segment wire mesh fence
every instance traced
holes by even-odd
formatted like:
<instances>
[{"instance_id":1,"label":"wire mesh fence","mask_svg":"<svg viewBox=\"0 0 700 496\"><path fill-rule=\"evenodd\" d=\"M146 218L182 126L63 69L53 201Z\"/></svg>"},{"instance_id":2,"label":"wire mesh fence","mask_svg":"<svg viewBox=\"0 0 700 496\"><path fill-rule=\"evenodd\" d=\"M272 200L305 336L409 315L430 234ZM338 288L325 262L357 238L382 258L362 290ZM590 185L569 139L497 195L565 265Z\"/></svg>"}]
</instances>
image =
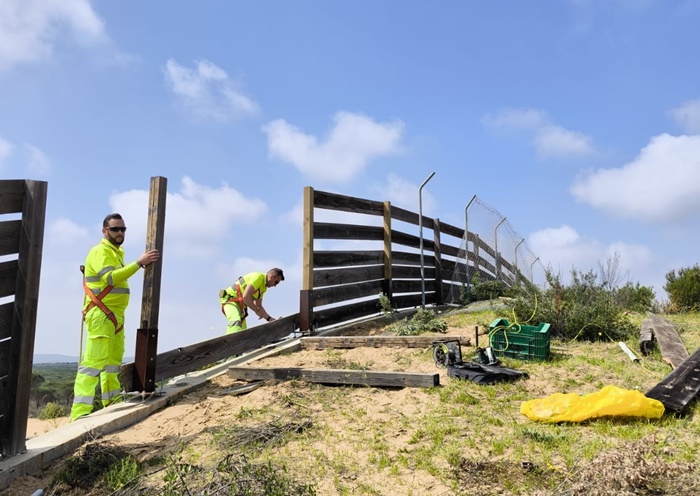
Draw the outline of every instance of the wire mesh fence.
<instances>
[{"instance_id":1,"label":"wire mesh fence","mask_svg":"<svg viewBox=\"0 0 700 496\"><path fill-rule=\"evenodd\" d=\"M465 292L470 292L474 284L488 280L500 281L509 287L526 283L534 284L533 273L539 266L535 266L539 259L527 245L525 240L499 211L474 196L465 210L465 232L470 234L463 237L455 264L451 288L445 302L458 304L464 302ZM492 249L484 249L485 245Z\"/></svg>"}]
</instances>

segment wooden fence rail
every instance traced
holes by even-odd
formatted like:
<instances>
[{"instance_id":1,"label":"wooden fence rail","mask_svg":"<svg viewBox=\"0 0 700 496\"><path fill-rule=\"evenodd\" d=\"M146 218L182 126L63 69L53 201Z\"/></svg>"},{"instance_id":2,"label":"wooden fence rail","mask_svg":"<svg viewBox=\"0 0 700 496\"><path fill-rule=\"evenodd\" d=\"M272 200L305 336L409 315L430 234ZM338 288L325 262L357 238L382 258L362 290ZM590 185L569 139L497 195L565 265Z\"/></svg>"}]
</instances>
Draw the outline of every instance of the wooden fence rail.
<instances>
[{"instance_id":1,"label":"wooden fence rail","mask_svg":"<svg viewBox=\"0 0 700 496\"><path fill-rule=\"evenodd\" d=\"M424 289L426 303L441 305L453 287L453 278L460 255L460 245L465 236L465 230L386 203L320 191L307 186L304 191L304 228L302 287L300 297L300 327L303 333L310 333L315 327L323 327L347 320L379 313L379 295L385 295L395 309L422 305ZM511 286L522 277L514 266L474 233L468 232L467 237L474 249L466 254L466 264L484 280L498 279ZM376 226L350 223L318 222L314 221L316 208L382 217L383 226ZM383 243L383 250L333 251L315 249L315 240L357 240ZM423 238L401 230L391 221L398 221L432 230L432 235ZM447 236L458 239L457 247L445 241ZM423 246L423 267L420 253L414 253ZM329 305L338 305L331 308L321 308Z\"/></svg>"},{"instance_id":2,"label":"wooden fence rail","mask_svg":"<svg viewBox=\"0 0 700 496\"><path fill-rule=\"evenodd\" d=\"M0 184L0 215L11 214L21 214L21 219L0 220L0 256L4 257L17 255L17 259L0 262L0 299L13 297L13 301L0 304L0 459L26 450L26 433L31 383L40 273L43 243L47 189L47 182L24 180L2 180Z\"/></svg>"}]
</instances>

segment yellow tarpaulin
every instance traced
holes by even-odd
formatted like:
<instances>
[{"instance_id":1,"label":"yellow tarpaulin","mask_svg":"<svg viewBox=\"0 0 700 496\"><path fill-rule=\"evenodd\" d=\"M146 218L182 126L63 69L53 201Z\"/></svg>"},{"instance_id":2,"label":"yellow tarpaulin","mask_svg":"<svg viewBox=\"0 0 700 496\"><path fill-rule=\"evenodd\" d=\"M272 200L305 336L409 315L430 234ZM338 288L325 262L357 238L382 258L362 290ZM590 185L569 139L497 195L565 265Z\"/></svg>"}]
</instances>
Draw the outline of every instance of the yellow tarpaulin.
<instances>
[{"instance_id":1,"label":"yellow tarpaulin","mask_svg":"<svg viewBox=\"0 0 700 496\"><path fill-rule=\"evenodd\" d=\"M593 418L613 416L626 417L641 417L657 419L664 414L664 406L660 401L649 398L639 391L623 389L615 386L605 386L600 391L582 396L572 393L556 393L546 398L527 401L521 404L520 412L532 420L552 423L561 422L579 422Z\"/></svg>"}]
</instances>

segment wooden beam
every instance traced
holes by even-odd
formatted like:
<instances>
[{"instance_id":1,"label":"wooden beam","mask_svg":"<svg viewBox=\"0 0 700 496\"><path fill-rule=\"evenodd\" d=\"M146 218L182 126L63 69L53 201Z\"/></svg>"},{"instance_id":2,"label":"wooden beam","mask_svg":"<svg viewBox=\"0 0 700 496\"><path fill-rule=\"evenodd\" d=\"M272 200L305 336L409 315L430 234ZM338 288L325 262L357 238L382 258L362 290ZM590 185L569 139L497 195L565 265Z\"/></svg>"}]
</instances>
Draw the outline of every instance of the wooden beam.
<instances>
[{"instance_id":1,"label":"wooden beam","mask_svg":"<svg viewBox=\"0 0 700 496\"><path fill-rule=\"evenodd\" d=\"M378 249L373 251L317 251L313 252L312 265L314 269L330 267L342 267L364 265L376 265L383 264L383 252Z\"/></svg>"},{"instance_id":2,"label":"wooden beam","mask_svg":"<svg viewBox=\"0 0 700 496\"><path fill-rule=\"evenodd\" d=\"M422 348L430 347L434 341L446 341L459 340L463 346L470 346L470 339L464 336L430 335L421 335L419 336L339 336L307 337L301 339L301 348L305 350L344 349L363 347L372 347L376 348L383 347Z\"/></svg>"},{"instance_id":3,"label":"wooden beam","mask_svg":"<svg viewBox=\"0 0 700 496\"><path fill-rule=\"evenodd\" d=\"M25 180L0 180L0 214L17 213L22 212L23 198L24 196Z\"/></svg>"},{"instance_id":4,"label":"wooden beam","mask_svg":"<svg viewBox=\"0 0 700 496\"><path fill-rule=\"evenodd\" d=\"M639 344L640 350L643 355L649 355L653 350L655 341L651 319L647 318L642 321L640 328L640 340Z\"/></svg>"},{"instance_id":5,"label":"wooden beam","mask_svg":"<svg viewBox=\"0 0 700 496\"><path fill-rule=\"evenodd\" d=\"M661 352L662 359L668 363L674 368L678 367L681 363L689 357L688 353L684 345L673 326L666 319L654 314L649 314L649 318Z\"/></svg>"},{"instance_id":6,"label":"wooden beam","mask_svg":"<svg viewBox=\"0 0 700 496\"><path fill-rule=\"evenodd\" d=\"M659 383L646 393L647 397L655 399L662 403L667 411L672 411L678 413L682 413L691 401L697 396L700 391L700 347L694 353L685 360Z\"/></svg>"},{"instance_id":7,"label":"wooden beam","mask_svg":"<svg viewBox=\"0 0 700 496\"><path fill-rule=\"evenodd\" d=\"M378 226L372 226L332 223L323 223L315 222L313 226L313 233L314 239L354 240L372 240L383 241L383 228Z\"/></svg>"},{"instance_id":8,"label":"wooden beam","mask_svg":"<svg viewBox=\"0 0 700 496\"><path fill-rule=\"evenodd\" d=\"M264 368L242 367L230 367L228 371L229 378L248 381L259 380L278 380L301 379L309 382L327 384L357 385L387 387L433 387L439 385L439 374L429 374L394 372L385 372L354 370L343 370L333 369L327 370L295 368Z\"/></svg>"},{"instance_id":9,"label":"wooden beam","mask_svg":"<svg viewBox=\"0 0 700 496\"><path fill-rule=\"evenodd\" d=\"M21 228L21 220L12 220L8 221L0 222L0 255L5 255L14 254L19 252L19 243Z\"/></svg>"},{"instance_id":10,"label":"wooden beam","mask_svg":"<svg viewBox=\"0 0 700 496\"><path fill-rule=\"evenodd\" d=\"M384 237L383 256L384 270L383 293L386 298L388 298L390 305L393 299L392 259L392 243L391 212L391 202L385 201L383 207L383 227Z\"/></svg>"},{"instance_id":11,"label":"wooden beam","mask_svg":"<svg viewBox=\"0 0 700 496\"><path fill-rule=\"evenodd\" d=\"M17 276L19 268L18 260L12 260L4 262L0 262L0 297L6 297L15 294Z\"/></svg>"},{"instance_id":12,"label":"wooden beam","mask_svg":"<svg viewBox=\"0 0 700 496\"><path fill-rule=\"evenodd\" d=\"M303 204L303 242L302 265L302 287L300 291L299 309L300 327L300 331L305 334L309 334L313 324L313 303L312 303L314 283L314 204L315 193L312 187L308 186L304 188Z\"/></svg>"},{"instance_id":13,"label":"wooden beam","mask_svg":"<svg viewBox=\"0 0 700 496\"><path fill-rule=\"evenodd\" d=\"M24 451L26 446L26 432L29 406L38 303L38 299L42 258L48 183L44 181L25 180L24 185L24 193L22 201L22 221L18 257L19 271L16 279L15 302L15 314L13 321L9 367L9 386L15 389L8 392L10 398L15 400L6 406L8 420L5 424L5 428L10 427L9 454L15 454Z\"/></svg>"},{"instance_id":14,"label":"wooden beam","mask_svg":"<svg viewBox=\"0 0 700 496\"><path fill-rule=\"evenodd\" d=\"M313 291L312 303L314 307L357 299L362 297L378 295L383 291L383 280L377 279L378 280L367 281L324 288Z\"/></svg>"},{"instance_id":15,"label":"wooden beam","mask_svg":"<svg viewBox=\"0 0 700 496\"><path fill-rule=\"evenodd\" d=\"M330 209L330 210L343 211L361 214L376 215L382 215L382 203L377 201L369 200L332 193L320 191L316 191L314 195L315 208Z\"/></svg>"},{"instance_id":16,"label":"wooden beam","mask_svg":"<svg viewBox=\"0 0 700 496\"><path fill-rule=\"evenodd\" d=\"M225 335L157 354L155 380L159 381L194 371L223 359L256 350L287 336L298 328L299 314L289 316L236 333ZM134 362L123 364L121 370L122 381L126 384L132 384L134 372Z\"/></svg>"},{"instance_id":17,"label":"wooden beam","mask_svg":"<svg viewBox=\"0 0 700 496\"><path fill-rule=\"evenodd\" d=\"M167 178L157 176L151 178L150 185L149 204L146 239L146 250L157 249L160 253L160 258L158 262L148 265L144 270L141 316L141 326L137 329L135 356L134 362L135 372L130 391L137 391L154 392L156 384L155 379L161 280L163 257L165 219L167 190Z\"/></svg>"},{"instance_id":18,"label":"wooden beam","mask_svg":"<svg viewBox=\"0 0 700 496\"><path fill-rule=\"evenodd\" d=\"M314 270L313 281L314 288L318 288L366 281L370 280L383 279L385 269L383 265L370 265L372 266L352 267L354 266L335 269L330 269Z\"/></svg>"},{"instance_id":19,"label":"wooden beam","mask_svg":"<svg viewBox=\"0 0 700 496\"><path fill-rule=\"evenodd\" d=\"M435 218L433 226L434 240L435 274L434 280L435 298L435 303L439 305L443 303L442 285L441 246L441 233L440 229L441 225L439 219Z\"/></svg>"}]
</instances>

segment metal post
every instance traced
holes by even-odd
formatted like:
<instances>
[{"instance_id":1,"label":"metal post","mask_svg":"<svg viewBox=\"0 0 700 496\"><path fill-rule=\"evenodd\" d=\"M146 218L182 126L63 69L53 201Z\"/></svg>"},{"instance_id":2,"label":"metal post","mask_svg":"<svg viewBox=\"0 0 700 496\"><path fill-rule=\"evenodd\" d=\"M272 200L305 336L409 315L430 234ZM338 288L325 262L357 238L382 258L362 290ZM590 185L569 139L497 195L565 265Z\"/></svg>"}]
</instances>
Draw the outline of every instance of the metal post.
<instances>
[{"instance_id":1,"label":"metal post","mask_svg":"<svg viewBox=\"0 0 700 496\"><path fill-rule=\"evenodd\" d=\"M468 219L468 209L476 197L474 194L468 203L465 208L465 247L466 251L465 256L465 275L467 280L466 283L467 289L469 292L470 288L469 261L469 242Z\"/></svg>"},{"instance_id":2,"label":"metal post","mask_svg":"<svg viewBox=\"0 0 700 496\"><path fill-rule=\"evenodd\" d=\"M422 308L425 309L425 288L424 265L423 240L422 221L422 189L435 174L433 171L429 176L421 185L419 189L419 227L420 249L420 263L421 277L422 299Z\"/></svg>"},{"instance_id":3,"label":"metal post","mask_svg":"<svg viewBox=\"0 0 700 496\"><path fill-rule=\"evenodd\" d=\"M540 257L537 257L532 263L530 266L531 270L530 281L531 279L531 284L534 284L533 279L533 268L534 264L538 261Z\"/></svg>"},{"instance_id":4,"label":"metal post","mask_svg":"<svg viewBox=\"0 0 700 496\"><path fill-rule=\"evenodd\" d=\"M515 281L517 287L518 285L519 276L518 265L518 253L517 253L519 246L525 241L524 237L516 246L514 252L515 250L514 256L515 254Z\"/></svg>"},{"instance_id":5,"label":"metal post","mask_svg":"<svg viewBox=\"0 0 700 496\"><path fill-rule=\"evenodd\" d=\"M498 227L506 220L505 216L496 226L494 230L495 244L495 254L494 261L495 259L496 277L499 281L501 276L500 274L500 270L498 244L498 240L497 233Z\"/></svg>"}]
</instances>

